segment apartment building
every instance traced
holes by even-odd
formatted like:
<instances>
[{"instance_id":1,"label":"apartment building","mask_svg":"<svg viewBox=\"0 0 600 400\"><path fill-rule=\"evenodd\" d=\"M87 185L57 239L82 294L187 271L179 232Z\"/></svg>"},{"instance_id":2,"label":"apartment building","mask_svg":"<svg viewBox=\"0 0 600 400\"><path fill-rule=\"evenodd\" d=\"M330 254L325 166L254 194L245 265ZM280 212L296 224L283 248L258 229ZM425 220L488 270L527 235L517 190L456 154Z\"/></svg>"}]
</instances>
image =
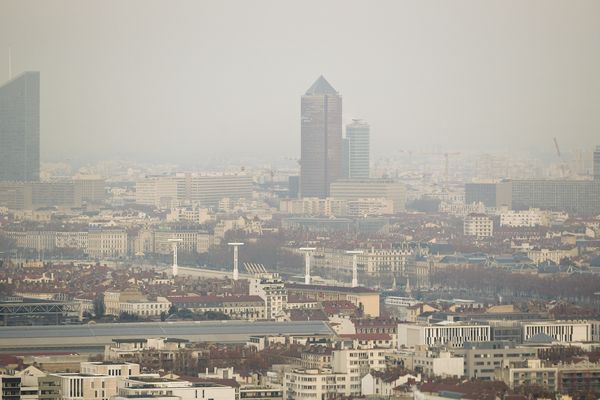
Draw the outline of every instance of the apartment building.
<instances>
[{"instance_id":1,"label":"apartment building","mask_svg":"<svg viewBox=\"0 0 600 400\"><path fill-rule=\"evenodd\" d=\"M139 364L127 362L101 361L99 362L82 362L80 365L80 371L82 374L115 376L123 378L126 378L132 375L140 375L140 368Z\"/></svg>"},{"instance_id":2,"label":"apartment building","mask_svg":"<svg viewBox=\"0 0 600 400\"><path fill-rule=\"evenodd\" d=\"M496 370L495 380L501 380L505 383L512 389L518 388L522 386L535 386L552 391L556 391L558 387L558 368L554 366L549 365L538 359L531 359L521 362L512 362L505 364L500 368Z\"/></svg>"},{"instance_id":3,"label":"apartment building","mask_svg":"<svg viewBox=\"0 0 600 400\"><path fill-rule=\"evenodd\" d=\"M101 258L120 258L128 255L128 236L126 231L122 229L91 229L88 233L88 254L90 257Z\"/></svg>"},{"instance_id":4,"label":"apartment building","mask_svg":"<svg viewBox=\"0 0 600 400\"><path fill-rule=\"evenodd\" d=\"M361 392L361 386L360 381L351 383L347 374L339 373L335 373L329 369L310 369L296 368L284 373L283 382L283 398L287 400L323 400L339 398L341 396L359 396Z\"/></svg>"},{"instance_id":5,"label":"apartment building","mask_svg":"<svg viewBox=\"0 0 600 400\"><path fill-rule=\"evenodd\" d=\"M265 307L265 315L266 319L274 319L280 315L287 306L288 296L288 291L285 286L284 281L276 274L265 274L256 278L250 279L250 283L249 292L250 296L258 296L264 301Z\"/></svg>"},{"instance_id":6,"label":"apartment building","mask_svg":"<svg viewBox=\"0 0 600 400\"><path fill-rule=\"evenodd\" d=\"M168 300L179 309L188 309L194 312L200 313L209 312L219 312L228 316L232 319L257 320L261 320L266 318L266 301L258 295L247 296L233 295L231 296L174 296L168 297Z\"/></svg>"},{"instance_id":7,"label":"apartment building","mask_svg":"<svg viewBox=\"0 0 600 400\"><path fill-rule=\"evenodd\" d=\"M101 375L92 375L81 373L57 373L51 375L59 378L60 382L60 391L62 400L109 400L117 394L117 382L119 378L117 376Z\"/></svg>"},{"instance_id":8,"label":"apartment building","mask_svg":"<svg viewBox=\"0 0 600 400\"><path fill-rule=\"evenodd\" d=\"M153 317L158 317L163 314L167 314L171 306L171 302L166 298L158 296L155 300L146 299L138 300L134 299L130 299L126 301L119 301L119 315L123 313L144 318Z\"/></svg>"},{"instance_id":9,"label":"apartment building","mask_svg":"<svg viewBox=\"0 0 600 400\"><path fill-rule=\"evenodd\" d=\"M301 297L323 301L334 301L347 300L351 302L356 306L362 309L366 316L374 317L378 317L380 312L379 307L379 292L375 290L363 287L328 286L326 285L310 285L290 283L284 284L290 296Z\"/></svg>"},{"instance_id":10,"label":"apartment building","mask_svg":"<svg viewBox=\"0 0 600 400\"><path fill-rule=\"evenodd\" d=\"M468 215L464 219L464 236L473 236L479 238L493 237L493 220L485 214L477 214L473 213Z\"/></svg>"},{"instance_id":11,"label":"apartment building","mask_svg":"<svg viewBox=\"0 0 600 400\"><path fill-rule=\"evenodd\" d=\"M514 342L504 341L494 341L492 342L468 342L464 344L464 347L453 350L453 354L461 356L464 360L464 372L466 377L492 381L495 377L495 369L510 362L522 362L530 359L537 358L537 350L529 347L517 346Z\"/></svg>"},{"instance_id":12,"label":"apartment building","mask_svg":"<svg viewBox=\"0 0 600 400\"><path fill-rule=\"evenodd\" d=\"M185 400L199 399L200 400L231 400L236 398L236 391L234 387L208 382L191 382L186 380L162 378L157 374L149 374L147 375L131 377L124 379L122 385L117 392L120 397L133 398L153 398L163 396Z\"/></svg>"}]
</instances>

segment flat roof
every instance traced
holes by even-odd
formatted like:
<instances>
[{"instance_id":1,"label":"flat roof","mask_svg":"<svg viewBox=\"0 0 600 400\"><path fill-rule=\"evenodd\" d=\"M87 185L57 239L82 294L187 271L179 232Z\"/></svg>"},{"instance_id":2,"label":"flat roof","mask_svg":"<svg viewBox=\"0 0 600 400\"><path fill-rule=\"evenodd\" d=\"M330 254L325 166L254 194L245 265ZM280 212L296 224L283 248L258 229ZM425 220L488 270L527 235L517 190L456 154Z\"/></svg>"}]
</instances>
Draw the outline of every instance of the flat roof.
<instances>
[{"instance_id":1,"label":"flat roof","mask_svg":"<svg viewBox=\"0 0 600 400\"><path fill-rule=\"evenodd\" d=\"M322 321L277 322L271 321L260 322L240 321L200 321L166 322L114 323L103 323L83 325L43 326L22 326L0 327L0 348L33 348L59 346L73 348L84 345L105 345L115 342L142 341L146 338L157 338L164 337L184 339L195 341L211 341L241 343L246 342L250 336L263 335L333 335L333 331Z\"/></svg>"}]
</instances>

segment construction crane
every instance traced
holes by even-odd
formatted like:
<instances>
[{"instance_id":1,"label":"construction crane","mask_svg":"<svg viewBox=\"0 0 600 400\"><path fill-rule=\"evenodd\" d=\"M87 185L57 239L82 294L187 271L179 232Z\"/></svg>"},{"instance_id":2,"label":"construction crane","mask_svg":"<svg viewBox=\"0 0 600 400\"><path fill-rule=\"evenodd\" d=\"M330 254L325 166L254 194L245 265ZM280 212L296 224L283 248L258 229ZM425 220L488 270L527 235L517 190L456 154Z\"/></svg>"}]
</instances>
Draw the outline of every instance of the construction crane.
<instances>
[{"instance_id":1,"label":"construction crane","mask_svg":"<svg viewBox=\"0 0 600 400\"><path fill-rule=\"evenodd\" d=\"M564 161L560 150L558 142L556 137L554 137L553 140L555 147L556 151L560 164L559 164L561 172L561 177L564 178L567 176L568 167Z\"/></svg>"}]
</instances>

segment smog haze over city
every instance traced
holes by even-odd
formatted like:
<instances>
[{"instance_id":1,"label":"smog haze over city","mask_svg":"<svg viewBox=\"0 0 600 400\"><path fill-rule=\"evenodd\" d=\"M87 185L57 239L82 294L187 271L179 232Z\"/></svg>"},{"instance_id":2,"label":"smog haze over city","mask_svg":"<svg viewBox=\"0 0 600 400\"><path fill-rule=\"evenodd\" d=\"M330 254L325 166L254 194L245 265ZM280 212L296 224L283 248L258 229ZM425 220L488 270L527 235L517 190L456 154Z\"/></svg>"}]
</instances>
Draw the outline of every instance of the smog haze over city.
<instances>
[{"instance_id":1,"label":"smog haze over city","mask_svg":"<svg viewBox=\"0 0 600 400\"><path fill-rule=\"evenodd\" d=\"M515 151L554 152L552 137L558 137L566 151L594 146L600 126L600 80L599 27L600 3L593 1L552 1L462 1L450 2L384 1L373 4L363 1L182 1L168 6L160 1L52 1L48 2L2 1L0 17L1 80L8 76L7 51L11 46L13 71L41 70L41 92L42 160L129 158L141 161L194 162L207 158L260 157L269 162L282 156L299 157L299 95L322 73L344 97L343 122L365 117L373 126L373 155L387 155L398 149L447 151L461 150L509 153Z\"/></svg>"},{"instance_id":2,"label":"smog haze over city","mask_svg":"<svg viewBox=\"0 0 600 400\"><path fill-rule=\"evenodd\" d=\"M230 0L30 1L0 0L0 400L430 400L449 399L532 400L600 399L600 0L302 1Z\"/></svg>"}]
</instances>

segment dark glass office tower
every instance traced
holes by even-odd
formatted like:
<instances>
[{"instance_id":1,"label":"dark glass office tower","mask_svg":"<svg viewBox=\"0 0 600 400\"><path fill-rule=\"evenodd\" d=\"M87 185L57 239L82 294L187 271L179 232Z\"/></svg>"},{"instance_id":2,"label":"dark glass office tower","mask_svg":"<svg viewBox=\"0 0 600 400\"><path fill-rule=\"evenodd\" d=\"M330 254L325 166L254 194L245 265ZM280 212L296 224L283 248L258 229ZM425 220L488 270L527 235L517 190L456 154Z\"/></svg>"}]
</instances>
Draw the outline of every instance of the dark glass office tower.
<instances>
[{"instance_id":1,"label":"dark glass office tower","mask_svg":"<svg viewBox=\"0 0 600 400\"><path fill-rule=\"evenodd\" d=\"M302 197L316 197L323 198L329 196L329 184L342 176L342 98L323 76L320 76L302 97L301 102L301 168L300 193Z\"/></svg>"},{"instance_id":2,"label":"dark glass office tower","mask_svg":"<svg viewBox=\"0 0 600 400\"><path fill-rule=\"evenodd\" d=\"M0 181L38 181L40 168L40 72L26 72L3 84L0 88Z\"/></svg>"}]
</instances>

